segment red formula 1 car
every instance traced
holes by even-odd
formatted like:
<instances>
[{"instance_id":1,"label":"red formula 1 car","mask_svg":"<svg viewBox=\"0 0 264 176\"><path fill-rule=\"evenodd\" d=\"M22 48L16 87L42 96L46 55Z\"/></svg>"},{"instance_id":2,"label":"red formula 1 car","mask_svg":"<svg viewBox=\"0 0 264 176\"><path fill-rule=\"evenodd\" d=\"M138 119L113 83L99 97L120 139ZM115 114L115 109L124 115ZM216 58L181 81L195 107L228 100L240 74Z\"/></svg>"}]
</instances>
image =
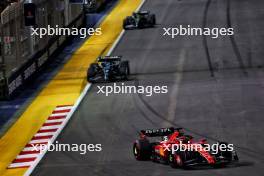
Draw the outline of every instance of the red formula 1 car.
<instances>
[{"instance_id":1,"label":"red formula 1 car","mask_svg":"<svg viewBox=\"0 0 264 176\"><path fill-rule=\"evenodd\" d=\"M134 142L133 147L133 154L137 160L153 160L151 161L167 164L174 168L178 167L183 168L194 166L198 166L202 165L211 166L215 167L224 166L233 162L238 161L238 156L231 145L224 142L220 142L216 144L211 145L204 139L194 142L192 136L184 134L182 128L175 128L164 128L153 130L141 130L139 135L139 139Z\"/></svg>"}]
</instances>

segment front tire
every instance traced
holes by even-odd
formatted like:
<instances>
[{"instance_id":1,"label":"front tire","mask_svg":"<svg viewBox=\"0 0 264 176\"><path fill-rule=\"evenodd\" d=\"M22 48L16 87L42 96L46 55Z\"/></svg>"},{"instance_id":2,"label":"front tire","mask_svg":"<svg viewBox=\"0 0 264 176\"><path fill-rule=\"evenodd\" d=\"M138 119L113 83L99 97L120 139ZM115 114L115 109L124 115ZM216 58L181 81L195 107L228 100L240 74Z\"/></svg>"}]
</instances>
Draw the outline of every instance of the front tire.
<instances>
[{"instance_id":1,"label":"front tire","mask_svg":"<svg viewBox=\"0 0 264 176\"><path fill-rule=\"evenodd\" d=\"M239 161L239 158L236 152L237 151L233 151L232 155L233 153L233 157L234 161Z\"/></svg>"},{"instance_id":2,"label":"front tire","mask_svg":"<svg viewBox=\"0 0 264 176\"><path fill-rule=\"evenodd\" d=\"M220 156L222 156L230 162L233 160L233 153L234 152L230 151L223 150L223 152L219 146L218 150L219 151L218 154ZM219 145L220 147L220 145L224 145L228 146L228 143L226 142L220 142Z\"/></svg>"},{"instance_id":3,"label":"front tire","mask_svg":"<svg viewBox=\"0 0 264 176\"><path fill-rule=\"evenodd\" d=\"M152 14L151 17L151 22L152 26L155 26L156 24L156 18L155 14Z\"/></svg>"},{"instance_id":4,"label":"front tire","mask_svg":"<svg viewBox=\"0 0 264 176\"><path fill-rule=\"evenodd\" d=\"M185 163L184 165L185 158L183 154L185 153L182 152L178 152L180 153L170 154L169 157L169 165L173 168L185 168Z\"/></svg>"},{"instance_id":5,"label":"front tire","mask_svg":"<svg viewBox=\"0 0 264 176\"><path fill-rule=\"evenodd\" d=\"M129 61L128 63L128 61L124 61L120 63L120 73L122 77L122 79L123 79L127 80L129 75L130 75Z\"/></svg>"},{"instance_id":6,"label":"front tire","mask_svg":"<svg viewBox=\"0 0 264 176\"><path fill-rule=\"evenodd\" d=\"M138 140L134 143L133 148L133 153L136 159L141 161L144 160L149 160L151 155L151 145L147 139L142 139Z\"/></svg>"},{"instance_id":7,"label":"front tire","mask_svg":"<svg viewBox=\"0 0 264 176\"><path fill-rule=\"evenodd\" d=\"M139 29L143 29L145 26L145 20L141 19L138 21L138 27Z\"/></svg>"}]
</instances>

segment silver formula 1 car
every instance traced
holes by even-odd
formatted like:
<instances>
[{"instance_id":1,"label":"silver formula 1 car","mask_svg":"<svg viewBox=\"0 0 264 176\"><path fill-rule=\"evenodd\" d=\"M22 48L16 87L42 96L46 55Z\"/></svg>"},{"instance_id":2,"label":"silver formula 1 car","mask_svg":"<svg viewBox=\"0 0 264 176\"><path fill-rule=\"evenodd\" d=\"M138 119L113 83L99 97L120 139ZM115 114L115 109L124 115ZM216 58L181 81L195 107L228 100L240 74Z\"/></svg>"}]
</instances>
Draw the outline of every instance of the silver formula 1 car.
<instances>
[{"instance_id":1,"label":"silver formula 1 car","mask_svg":"<svg viewBox=\"0 0 264 176\"><path fill-rule=\"evenodd\" d=\"M87 79L88 81L93 83L96 82L109 82L121 80L127 80L130 73L129 62L130 61L123 61L121 60L121 56L103 56L105 57L100 57L97 59L97 63L92 63L89 68L87 72Z\"/></svg>"},{"instance_id":2,"label":"silver formula 1 car","mask_svg":"<svg viewBox=\"0 0 264 176\"><path fill-rule=\"evenodd\" d=\"M138 11L140 12L135 12L130 16L126 17L123 22L123 27L125 30L132 29L152 27L154 27L156 23L156 19L155 14L152 14L148 11Z\"/></svg>"}]
</instances>

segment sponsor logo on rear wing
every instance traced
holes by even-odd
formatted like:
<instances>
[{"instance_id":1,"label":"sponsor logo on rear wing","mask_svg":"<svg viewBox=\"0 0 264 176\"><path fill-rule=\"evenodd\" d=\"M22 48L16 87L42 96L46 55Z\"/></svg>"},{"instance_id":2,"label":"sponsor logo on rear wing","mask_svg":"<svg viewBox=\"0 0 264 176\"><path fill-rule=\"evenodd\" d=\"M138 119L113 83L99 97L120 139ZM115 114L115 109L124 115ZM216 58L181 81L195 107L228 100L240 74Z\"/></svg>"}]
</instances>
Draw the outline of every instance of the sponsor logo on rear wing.
<instances>
[{"instance_id":1,"label":"sponsor logo on rear wing","mask_svg":"<svg viewBox=\"0 0 264 176\"><path fill-rule=\"evenodd\" d=\"M179 131L183 129L181 128L176 128L170 127L172 128L168 128L152 129L143 130L139 131L142 132L140 133L148 137L152 137L165 136L169 135L175 132L175 131Z\"/></svg>"},{"instance_id":2,"label":"sponsor logo on rear wing","mask_svg":"<svg viewBox=\"0 0 264 176\"><path fill-rule=\"evenodd\" d=\"M151 12L147 11L139 11L138 14L143 15L149 14Z\"/></svg>"},{"instance_id":3,"label":"sponsor logo on rear wing","mask_svg":"<svg viewBox=\"0 0 264 176\"><path fill-rule=\"evenodd\" d=\"M121 61L122 56L102 56L104 57L99 57L98 60L98 62L108 62Z\"/></svg>"}]
</instances>

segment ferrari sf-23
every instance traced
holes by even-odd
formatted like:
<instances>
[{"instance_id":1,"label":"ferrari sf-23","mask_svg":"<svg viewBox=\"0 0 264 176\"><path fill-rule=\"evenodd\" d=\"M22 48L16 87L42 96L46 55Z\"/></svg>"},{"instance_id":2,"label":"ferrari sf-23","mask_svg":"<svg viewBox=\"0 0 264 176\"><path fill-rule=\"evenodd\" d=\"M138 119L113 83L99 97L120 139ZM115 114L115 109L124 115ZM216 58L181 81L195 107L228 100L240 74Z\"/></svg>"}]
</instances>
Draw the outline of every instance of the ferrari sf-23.
<instances>
[{"instance_id":1,"label":"ferrari sf-23","mask_svg":"<svg viewBox=\"0 0 264 176\"><path fill-rule=\"evenodd\" d=\"M225 142L219 142L217 143L219 148L216 150L212 151L212 149L206 151L206 146L210 146L206 139L201 139L197 141L194 141L192 136L184 134L183 129L181 128L175 128L170 128L153 129L143 130L139 131L139 139L136 140L133 145L133 154L137 160L153 160L151 161L167 164L174 168L189 168L197 166L223 167L227 165L235 162L239 160L237 154L235 150L231 150L223 149L223 147L219 147L224 145L229 147L229 144ZM185 146L185 149L193 149L191 150L179 150L179 145ZM177 148L177 150L174 149Z\"/></svg>"}]
</instances>

